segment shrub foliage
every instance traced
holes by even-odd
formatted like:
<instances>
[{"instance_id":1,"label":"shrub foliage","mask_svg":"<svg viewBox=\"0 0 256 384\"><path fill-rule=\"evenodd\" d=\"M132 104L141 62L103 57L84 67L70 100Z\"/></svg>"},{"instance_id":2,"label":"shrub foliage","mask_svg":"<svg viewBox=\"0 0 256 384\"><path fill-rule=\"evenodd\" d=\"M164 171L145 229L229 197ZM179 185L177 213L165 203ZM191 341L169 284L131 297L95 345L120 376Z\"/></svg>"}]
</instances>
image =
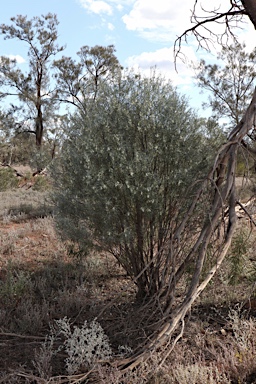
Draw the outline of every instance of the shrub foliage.
<instances>
[{"instance_id":1,"label":"shrub foliage","mask_svg":"<svg viewBox=\"0 0 256 384\"><path fill-rule=\"evenodd\" d=\"M202 122L189 107L187 100L177 92L170 82L153 75L148 79L130 72L114 84L102 86L96 100L87 106L86 110L75 116L62 151L62 155L55 167L55 177L57 190L55 197L57 209L56 216L58 227L63 237L72 240L86 250L91 246L96 246L113 254L131 277L139 276L136 281L141 296L150 295L157 291L161 284L161 270L159 260L167 255L164 245L192 199L195 182L206 171L210 153L202 133ZM150 268L145 267L150 263Z\"/></svg>"}]
</instances>

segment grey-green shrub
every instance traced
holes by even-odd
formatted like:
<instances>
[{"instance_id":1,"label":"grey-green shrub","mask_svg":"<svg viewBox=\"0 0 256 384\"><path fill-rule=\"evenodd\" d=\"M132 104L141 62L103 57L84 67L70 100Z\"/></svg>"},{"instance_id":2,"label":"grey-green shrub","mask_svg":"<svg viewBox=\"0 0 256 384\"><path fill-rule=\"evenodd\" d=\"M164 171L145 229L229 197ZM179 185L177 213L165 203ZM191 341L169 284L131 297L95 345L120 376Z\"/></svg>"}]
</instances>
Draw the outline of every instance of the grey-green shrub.
<instances>
[{"instance_id":1,"label":"grey-green shrub","mask_svg":"<svg viewBox=\"0 0 256 384\"><path fill-rule=\"evenodd\" d=\"M73 117L73 124L69 128L59 161L56 165L54 175L56 191L55 196L57 225L63 237L78 243L84 250L94 245L112 253L123 266L130 276L136 277L159 252L164 253L163 246L171 234L180 217L185 213L194 193L194 181L206 173L212 148L207 148L201 129L202 122L190 108L186 98L178 93L171 83L153 75L148 79L133 73L128 73L114 83L102 85L95 101L87 101L86 109ZM159 266L152 263L151 268L145 270L137 280L139 292L142 296L155 292L161 283Z\"/></svg>"},{"instance_id":2,"label":"grey-green shrub","mask_svg":"<svg viewBox=\"0 0 256 384\"><path fill-rule=\"evenodd\" d=\"M0 192L15 188L18 186L18 179L15 174L13 170L11 168L3 167L4 168L0 168Z\"/></svg>"}]
</instances>

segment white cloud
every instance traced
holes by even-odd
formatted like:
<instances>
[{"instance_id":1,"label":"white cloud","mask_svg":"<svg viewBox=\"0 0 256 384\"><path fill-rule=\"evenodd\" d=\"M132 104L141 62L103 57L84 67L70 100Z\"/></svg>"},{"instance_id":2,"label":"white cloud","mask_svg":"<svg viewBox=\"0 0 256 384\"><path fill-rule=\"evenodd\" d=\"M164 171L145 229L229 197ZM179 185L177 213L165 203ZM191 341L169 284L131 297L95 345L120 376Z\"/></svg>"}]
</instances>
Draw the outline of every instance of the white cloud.
<instances>
[{"instance_id":1,"label":"white cloud","mask_svg":"<svg viewBox=\"0 0 256 384\"><path fill-rule=\"evenodd\" d=\"M98 0L79 0L82 7L93 13L100 14L104 13L105 14L111 15L113 12L111 5L109 5L106 1Z\"/></svg>"},{"instance_id":2,"label":"white cloud","mask_svg":"<svg viewBox=\"0 0 256 384\"><path fill-rule=\"evenodd\" d=\"M125 24L127 29L137 31L144 37L151 40L171 40L171 34L176 34L183 30L189 23L191 0L173 0L172 2L164 0L150 1L152 0L136 0L131 11L122 17L122 19Z\"/></svg>"},{"instance_id":3,"label":"white cloud","mask_svg":"<svg viewBox=\"0 0 256 384\"><path fill-rule=\"evenodd\" d=\"M164 48L157 50L154 52L144 52L139 55L135 56L131 56L125 61L128 66L140 71L147 75L152 71L152 68L156 67L156 71L161 73L165 77L172 80L173 84L176 85L190 86L193 82L192 77L194 73L190 66L191 62L196 62L196 58L192 49L188 47L184 47L184 51L183 51L187 58L187 63L183 62L179 59L177 63L177 68L178 72L176 71L174 63L173 48Z\"/></svg>"},{"instance_id":4,"label":"white cloud","mask_svg":"<svg viewBox=\"0 0 256 384\"><path fill-rule=\"evenodd\" d=\"M246 23L245 29L238 31L237 36L238 34L238 39L240 43L245 43L246 45L246 50L249 52L254 51L252 50L256 47L255 36L255 30L252 23L250 22L251 23Z\"/></svg>"},{"instance_id":5,"label":"white cloud","mask_svg":"<svg viewBox=\"0 0 256 384\"><path fill-rule=\"evenodd\" d=\"M129 6L136 2L136 0L107 0L108 2L116 4L117 8L127 6Z\"/></svg>"},{"instance_id":6,"label":"white cloud","mask_svg":"<svg viewBox=\"0 0 256 384\"><path fill-rule=\"evenodd\" d=\"M16 59L17 63L20 64L25 63L26 61L22 56L18 55L7 55L7 57L9 57L12 61L12 59Z\"/></svg>"},{"instance_id":7,"label":"white cloud","mask_svg":"<svg viewBox=\"0 0 256 384\"><path fill-rule=\"evenodd\" d=\"M107 26L108 29L112 31L116 28L115 27L112 23L108 23Z\"/></svg>"},{"instance_id":8,"label":"white cloud","mask_svg":"<svg viewBox=\"0 0 256 384\"><path fill-rule=\"evenodd\" d=\"M128 30L137 31L141 37L151 41L172 42L186 30L192 26L190 18L191 18L191 12L194 4L194 0L174 0L170 1L164 0L136 0L133 5L132 9L122 17L123 22ZM215 9L216 12L227 11L230 9L230 0L202 0L197 4L196 11L197 16L202 17L209 17L209 12ZM213 23L208 25L210 30L217 33L223 32L225 27L225 23ZM208 31L201 27L202 36L207 36ZM235 32L238 32L237 27Z\"/></svg>"},{"instance_id":9,"label":"white cloud","mask_svg":"<svg viewBox=\"0 0 256 384\"><path fill-rule=\"evenodd\" d=\"M128 6L133 4L136 0L78 0L82 7L91 12L97 14L104 14L111 15L113 14L114 6L117 10L122 11L124 7L124 6Z\"/></svg>"}]
</instances>

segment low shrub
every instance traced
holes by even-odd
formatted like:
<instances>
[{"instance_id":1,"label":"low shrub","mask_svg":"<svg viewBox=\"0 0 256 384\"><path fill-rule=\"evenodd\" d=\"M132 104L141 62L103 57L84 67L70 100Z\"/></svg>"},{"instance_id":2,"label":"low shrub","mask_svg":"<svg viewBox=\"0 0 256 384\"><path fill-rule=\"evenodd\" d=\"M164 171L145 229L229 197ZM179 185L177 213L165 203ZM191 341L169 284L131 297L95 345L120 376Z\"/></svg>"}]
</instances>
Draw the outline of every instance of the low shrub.
<instances>
[{"instance_id":1,"label":"low shrub","mask_svg":"<svg viewBox=\"0 0 256 384\"><path fill-rule=\"evenodd\" d=\"M9 189L13 189L17 187L18 185L18 179L14 173L12 169L8 168L0 168L0 192L5 191Z\"/></svg>"}]
</instances>

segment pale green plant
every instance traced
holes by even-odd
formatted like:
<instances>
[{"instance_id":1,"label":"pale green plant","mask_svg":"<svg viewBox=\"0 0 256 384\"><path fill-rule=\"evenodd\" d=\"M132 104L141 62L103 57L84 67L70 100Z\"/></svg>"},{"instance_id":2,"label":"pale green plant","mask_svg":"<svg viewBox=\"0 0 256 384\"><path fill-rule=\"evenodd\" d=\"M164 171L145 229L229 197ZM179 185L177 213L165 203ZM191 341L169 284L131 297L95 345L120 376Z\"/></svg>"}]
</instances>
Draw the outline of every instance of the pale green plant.
<instances>
[{"instance_id":1,"label":"pale green plant","mask_svg":"<svg viewBox=\"0 0 256 384\"><path fill-rule=\"evenodd\" d=\"M52 360L53 358L56 354L57 353L54 347L55 338L52 332L50 335L46 337L45 341L42 344L39 349L35 350L35 359L33 362L33 364L40 378L47 379L51 378L52 372Z\"/></svg>"},{"instance_id":2,"label":"pale green plant","mask_svg":"<svg viewBox=\"0 0 256 384\"><path fill-rule=\"evenodd\" d=\"M8 266L7 271L7 273L5 279L1 282L0 287L0 298L1 298L6 302L14 300L13 299L17 300L20 298L24 298L25 293L31 292L32 285L29 273L19 270L16 271L11 269L11 266Z\"/></svg>"},{"instance_id":3,"label":"pale green plant","mask_svg":"<svg viewBox=\"0 0 256 384\"><path fill-rule=\"evenodd\" d=\"M246 256L248 252L250 245L250 240L247 231L244 229L240 229L237 234L233 238L229 255L230 267L229 280L230 284L235 285L239 280L245 269L246 261Z\"/></svg>"},{"instance_id":4,"label":"pale green plant","mask_svg":"<svg viewBox=\"0 0 256 384\"><path fill-rule=\"evenodd\" d=\"M90 367L99 360L107 360L111 357L112 353L108 338L104 332L100 324L95 320L90 323L85 322L80 328L76 326L72 327L68 318L64 316L64 318L56 321L59 333L64 337L64 346L65 352L69 355L66 359L66 367L68 374L73 374L78 372L81 367L85 366Z\"/></svg>"},{"instance_id":5,"label":"pale green plant","mask_svg":"<svg viewBox=\"0 0 256 384\"><path fill-rule=\"evenodd\" d=\"M255 345L256 327L255 320L251 318L247 319L239 306L229 311L229 328L232 332L225 335L225 338L216 343L216 335L214 341L212 344L211 352L215 357L218 367L225 367L225 368L233 382L242 383L252 383L250 377L253 377L255 372L255 360L256 350Z\"/></svg>"},{"instance_id":6,"label":"pale green plant","mask_svg":"<svg viewBox=\"0 0 256 384\"><path fill-rule=\"evenodd\" d=\"M0 168L0 191L6 191L17 187L18 185L18 179L15 175L12 169L8 168Z\"/></svg>"},{"instance_id":7,"label":"pale green plant","mask_svg":"<svg viewBox=\"0 0 256 384\"><path fill-rule=\"evenodd\" d=\"M255 333L255 324L253 320L251 319L245 319L242 312L241 314L241 308L238 308L234 309L230 309L229 313L229 317L231 325L235 340L238 346L241 350L247 351L251 348L251 344L253 336L253 333Z\"/></svg>"},{"instance_id":8,"label":"pale green plant","mask_svg":"<svg viewBox=\"0 0 256 384\"><path fill-rule=\"evenodd\" d=\"M17 306L14 317L15 324L15 328L21 333L37 334L39 332L43 329L43 325L48 323L49 319L49 304L45 301L41 303L37 303L33 301L29 296L27 299L23 299Z\"/></svg>"},{"instance_id":9,"label":"pale green plant","mask_svg":"<svg viewBox=\"0 0 256 384\"><path fill-rule=\"evenodd\" d=\"M220 373L216 366L211 365L207 366L199 363L194 363L196 364L186 365L187 366L181 364L176 366L172 371L171 379L170 384L231 384L231 382L224 372Z\"/></svg>"},{"instance_id":10,"label":"pale green plant","mask_svg":"<svg viewBox=\"0 0 256 384\"><path fill-rule=\"evenodd\" d=\"M35 179L35 181L33 185L33 190L40 191L45 191L49 190L51 186L50 187L49 179L46 177L42 175L38 175Z\"/></svg>"},{"instance_id":11,"label":"pale green plant","mask_svg":"<svg viewBox=\"0 0 256 384\"><path fill-rule=\"evenodd\" d=\"M18 237L16 231L9 231L9 233L1 233L0 231L0 255L6 256L7 255L11 255L13 254L16 247L16 242Z\"/></svg>"}]
</instances>

